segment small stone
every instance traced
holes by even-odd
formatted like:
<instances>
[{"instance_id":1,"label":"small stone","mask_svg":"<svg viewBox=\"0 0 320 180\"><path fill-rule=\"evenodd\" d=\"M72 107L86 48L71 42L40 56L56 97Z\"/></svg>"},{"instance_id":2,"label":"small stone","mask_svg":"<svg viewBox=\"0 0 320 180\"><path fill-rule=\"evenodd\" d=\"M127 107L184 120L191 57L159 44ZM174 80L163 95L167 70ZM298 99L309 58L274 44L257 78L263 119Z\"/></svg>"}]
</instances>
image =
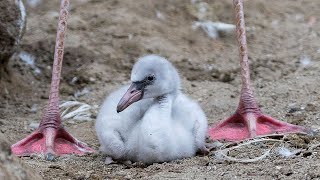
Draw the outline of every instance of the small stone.
<instances>
[{"instance_id":1,"label":"small stone","mask_svg":"<svg viewBox=\"0 0 320 180\"><path fill-rule=\"evenodd\" d=\"M295 107L291 107L288 112L288 113L292 113L296 112L300 110L300 108Z\"/></svg>"},{"instance_id":2,"label":"small stone","mask_svg":"<svg viewBox=\"0 0 320 180\"><path fill-rule=\"evenodd\" d=\"M46 154L45 159L48 161L54 161L55 159L55 155L51 153L47 153L49 154Z\"/></svg>"},{"instance_id":3,"label":"small stone","mask_svg":"<svg viewBox=\"0 0 320 180\"><path fill-rule=\"evenodd\" d=\"M89 79L90 82L95 82L97 80L95 78L91 77Z\"/></svg>"},{"instance_id":4,"label":"small stone","mask_svg":"<svg viewBox=\"0 0 320 180\"><path fill-rule=\"evenodd\" d=\"M210 162L210 160L208 156L205 156L201 158L200 161L201 165L204 166L208 166Z\"/></svg>"},{"instance_id":5,"label":"small stone","mask_svg":"<svg viewBox=\"0 0 320 180\"><path fill-rule=\"evenodd\" d=\"M33 130L37 129L38 128L40 123L36 122L31 122L29 125L29 127Z\"/></svg>"},{"instance_id":6,"label":"small stone","mask_svg":"<svg viewBox=\"0 0 320 180\"><path fill-rule=\"evenodd\" d=\"M73 78L70 82L71 85L73 85L77 82L79 78L77 77L73 77Z\"/></svg>"},{"instance_id":7,"label":"small stone","mask_svg":"<svg viewBox=\"0 0 320 180\"><path fill-rule=\"evenodd\" d=\"M317 106L316 105L312 103L308 103L305 108L306 111L316 111L317 110Z\"/></svg>"},{"instance_id":8,"label":"small stone","mask_svg":"<svg viewBox=\"0 0 320 180\"><path fill-rule=\"evenodd\" d=\"M234 80L234 75L230 73L222 73L221 75L220 73L219 80L222 82L229 82L233 80Z\"/></svg>"},{"instance_id":9,"label":"small stone","mask_svg":"<svg viewBox=\"0 0 320 180\"><path fill-rule=\"evenodd\" d=\"M37 104L33 104L30 108L30 112L35 113L38 111L38 105Z\"/></svg>"},{"instance_id":10,"label":"small stone","mask_svg":"<svg viewBox=\"0 0 320 180\"><path fill-rule=\"evenodd\" d=\"M286 135L285 135L283 139L286 141L290 142L291 145L297 148L307 148L308 146L307 142L302 138L299 135L295 134L288 134Z\"/></svg>"},{"instance_id":11,"label":"small stone","mask_svg":"<svg viewBox=\"0 0 320 180\"><path fill-rule=\"evenodd\" d=\"M73 87L66 85L65 86L63 85L60 89L60 94L67 95L73 95L74 94L74 90Z\"/></svg>"},{"instance_id":12,"label":"small stone","mask_svg":"<svg viewBox=\"0 0 320 180\"><path fill-rule=\"evenodd\" d=\"M40 98L43 99L49 99L47 95L41 95Z\"/></svg>"},{"instance_id":13,"label":"small stone","mask_svg":"<svg viewBox=\"0 0 320 180\"><path fill-rule=\"evenodd\" d=\"M89 179L91 176L91 175L94 171L92 169L91 171L87 171L85 177L85 179Z\"/></svg>"},{"instance_id":14,"label":"small stone","mask_svg":"<svg viewBox=\"0 0 320 180\"><path fill-rule=\"evenodd\" d=\"M71 124L75 124L75 121L71 120L70 120L65 123Z\"/></svg>"}]
</instances>

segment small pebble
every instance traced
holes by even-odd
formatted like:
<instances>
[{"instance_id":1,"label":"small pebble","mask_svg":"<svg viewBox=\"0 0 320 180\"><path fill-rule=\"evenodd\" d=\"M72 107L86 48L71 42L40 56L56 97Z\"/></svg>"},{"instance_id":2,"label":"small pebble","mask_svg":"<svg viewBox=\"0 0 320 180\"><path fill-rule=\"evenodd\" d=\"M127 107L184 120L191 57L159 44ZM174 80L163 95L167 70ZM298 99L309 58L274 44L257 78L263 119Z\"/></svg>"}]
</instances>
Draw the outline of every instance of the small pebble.
<instances>
[{"instance_id":1,"label":"small pebble","mask_svg":"<svg viewBox=\"0 0 320 180\"><path fill-rule=\"evenodd\" d=\"M29 125L29 127L33 130L37 129L38 128L40 123L36 122L31 122Z\"/></svg>"}]
</instances>

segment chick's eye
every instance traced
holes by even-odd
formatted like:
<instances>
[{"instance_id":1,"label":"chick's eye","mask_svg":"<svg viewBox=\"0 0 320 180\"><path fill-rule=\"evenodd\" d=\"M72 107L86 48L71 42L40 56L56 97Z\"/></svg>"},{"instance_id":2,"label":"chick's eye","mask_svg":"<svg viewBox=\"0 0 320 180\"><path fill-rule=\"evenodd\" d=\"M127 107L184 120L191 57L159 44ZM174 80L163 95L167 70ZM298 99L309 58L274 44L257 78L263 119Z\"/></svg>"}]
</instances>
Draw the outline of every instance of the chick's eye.
<instances>
[{"instance_id":1,"label":"chick's eye","mask_svg":"<svg viewBox=\"0 0 320 180\"><path fill-rule=\"evenodd\" d=\"M148 76L147 79L149 81L153 81L154 80L154 76Z\"/></svg>"}]
</instances>

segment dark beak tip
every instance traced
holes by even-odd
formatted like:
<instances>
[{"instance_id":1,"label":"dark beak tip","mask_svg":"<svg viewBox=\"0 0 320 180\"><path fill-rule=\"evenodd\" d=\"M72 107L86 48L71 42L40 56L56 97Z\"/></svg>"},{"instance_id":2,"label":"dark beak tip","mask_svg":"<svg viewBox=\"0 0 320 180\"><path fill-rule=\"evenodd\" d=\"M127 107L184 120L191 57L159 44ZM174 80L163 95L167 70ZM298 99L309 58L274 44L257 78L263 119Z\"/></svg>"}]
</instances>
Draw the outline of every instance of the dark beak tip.
<instances>
[{"instance_id":1,"label":"dark beak tip","mask_svg":"<svg viewBox=\"0 0 320 180\"><path fill-rule=\"evenodd\" d=\"M117 113L119 113L123 111L123 109L119 107L118 107L117 106L117 111L116 109Z\"/></svg>"}]
</instances>

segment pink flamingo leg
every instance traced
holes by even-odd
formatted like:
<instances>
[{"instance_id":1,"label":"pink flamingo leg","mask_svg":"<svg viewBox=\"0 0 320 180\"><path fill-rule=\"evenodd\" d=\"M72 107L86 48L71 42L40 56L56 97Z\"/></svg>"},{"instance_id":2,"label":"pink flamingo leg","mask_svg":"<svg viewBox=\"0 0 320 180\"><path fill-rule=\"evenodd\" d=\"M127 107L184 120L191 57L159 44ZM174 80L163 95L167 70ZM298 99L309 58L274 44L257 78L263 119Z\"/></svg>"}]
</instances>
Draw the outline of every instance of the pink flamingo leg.
<instances>
[{"instance_id":1,"label":"pink flamingo leg","mask_svg":"<svg viewBox=\"0 0 320 180\"><path fill-rule=\"evenodd\" d=\"M261 111L257 104L253 94L250 83L250 73L248 59L246 37L244 17L243 6L242 0L234 0L234 6L236 14L236 28L239 46L240 58L241 74L242 84L241 95L239 105L237 110L232 116L208 129L209 131L209 136L214 140L220 140L237 141L264 135L275 134L296 133L300 133L313 134L312 130L306 128L301 126L294 125L274 119L274 118L264 115Z\"/></svg>"},{"instance_id":2,"label":"pink flamingo leg","mask_svg":"<svg viewBox=\"0 0 320 180\"><path fill-rule=\"evenodd\" d=\"M69 4L69 0L62 0L61 3L59 20L57 33L53 67L52 74L52 79L49 99L49 103L43 116L39 126L37 130L28 136L24 139L11 146L12 151L15 155L20 156L29 156L35 154L45 155L47 160L53 160L54 156L57 156L65 154L70 154L85 155L83 154L94 152L94 150L86 146L86 145L75 138L70 134L62 127L59 110L59 88L62 65L64 46L64 40L67 27L67 20Z\"/></svg>"}]
</instances>

